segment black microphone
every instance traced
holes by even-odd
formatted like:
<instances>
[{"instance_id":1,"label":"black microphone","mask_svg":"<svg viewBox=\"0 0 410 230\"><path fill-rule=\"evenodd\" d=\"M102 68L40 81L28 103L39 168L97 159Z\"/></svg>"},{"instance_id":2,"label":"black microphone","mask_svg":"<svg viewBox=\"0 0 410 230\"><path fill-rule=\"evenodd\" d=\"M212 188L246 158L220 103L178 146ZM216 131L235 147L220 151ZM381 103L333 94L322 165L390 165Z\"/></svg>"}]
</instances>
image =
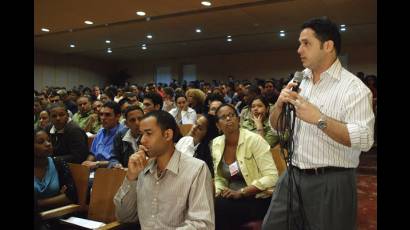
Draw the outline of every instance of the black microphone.
<instances>
[{"instance_id":1,"label":"black microphone","mask_svg":"<svg viewBox=\"0 0 410 230\"><path fill-rule=\"evenodd\" d=\"M293 82L294 83L298 84L297 85L293 87L292 86L292 91L297 92L298 92L299 88L300 85L302 80L303 80L303 73L298 71L296 71L294 75Z\"/></svg>"}]
</instances>

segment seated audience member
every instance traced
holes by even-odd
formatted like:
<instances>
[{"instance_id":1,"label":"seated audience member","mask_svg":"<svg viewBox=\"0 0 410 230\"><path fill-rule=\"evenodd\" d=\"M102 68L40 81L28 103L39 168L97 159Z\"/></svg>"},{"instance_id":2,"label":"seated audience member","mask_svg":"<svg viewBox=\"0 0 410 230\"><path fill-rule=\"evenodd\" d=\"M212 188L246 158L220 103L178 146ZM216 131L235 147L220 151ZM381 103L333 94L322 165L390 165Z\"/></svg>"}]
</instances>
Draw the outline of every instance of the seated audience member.
<instances>
[{"instance_id":1,"label":"seated audience member","mask_svg":"<svg viewBox=\"0 0 410 230\"><path fill-rule=\"evenodd\" d=\"M202 90L198 89L190 89L188 90L187 90L185 95L186 95L188 103L188 107L189 106L196 111L197 114L201 114L206 111L204 109L205 94Z\"/></svg>"},{"instance_id":2,"label":"seated audience member","mask_svg":"<svg viewBox=\"0 0 410 230\"><path fill-rule=\"evenodd\" d=\"M39 99L35 97L34 100L34 127L37 127L39 122L40 114L41 110L42 112L42 107L40 103L40 100Z\"/></svg>"},{"instance_id":3,"label":"seated audience member","mask_svg":"<svg viewBox=\"0 0 410 230\"><path fill-rule=\"evenodd\" d=\"M45 131L40 129L34 129L34 186L35 196L37 200L37 206L39 211L46 210L72 203L77 201L76 189L67 163L59 158L51 157L52 153L52 146L49 137Z\"/></svg>"},{"instance_id":4,"label":"seated audience member","mask_svg":"<svg viewBox=\"0 0 410 230\"><path fill-rule=\"evenodd\" d=\"M125 124L127 128L125 128L118 132L114 138L113 145L113 153L111 158L109 162L109 167L120 168L127 167L129 158L130 155L137 151L139 146L141 137L140 133L139 126L140 121L144 114L142 109L137 106L133 105L124 110L124 114L125 120Z\"/></svg>"},{"instance_id":5,"label":"seated audience member","mask_svg":"<svg viewBox=\"0 0 410 230\"><path fill-rule=\"evenodd\" d=\"M117 104L124 96L124 90L121 88L120 88L117 90L117 94L114 98L114 100Z\"/></svg>"},{"instance_id":6,"label":"seated audience member","mask_svg":"<svg viewBox=\"0 0 410 230\"><path fill-rule=\"evenodd\" d=\"M60 103L49 104L48 112L50 116L51 123L46 129L47 133L50 135L54 151L53 150L53 154L56 158L60 158L69 163L81 163L85 159L88 154L88 144L87 140L88 138L85 132L74 122L69 118L67 110L64 104Z\"/></svg>"},{"instance_id":7,"label":"seated audience member","mask_svg":"<svg viewBox=\"0 0 410 230\"><path fill-rule=\"evenodd\" d=\"M210 115L202 116L204 115L199 115L195 123L187 135L181 138L176 145L175 148L181 152L185 153L196 158L203 160L207 165L213 177L214 173L212 158L210 148L210 143L214 138L218 136L218 132L215 121L215 116Z\"/></svg>"},{"instance_id":8,"label":"seated audience member","mask_svg":"<svg viewBox=\"0 0 410 230\"><path fill-rule=\"evenodd\" d=\"M177 107L168 112L175 118L175 119L178 125L187 124L194 124L196 120L197 116L196 111L189 107L185 96L186 95L180 94L175 97L176 101Z\"/></svg>"},{"instance_id":9,"label":"seated audience member","mask_svg":"<svg viewBox=\"0 0 410 230\"><path fill-rule=\"evenodd\" d=\"M138 100L138 95L132 92L128 92L125 94L125 98L127 98L127 102L131 105L135 105L138 106L143 109L143 103Z\"/></svg>"},{"instance_id":10,"label":"seated audience member","mask_svg":"<svg viewBox=\"0 0 410 230\"><path fill-rule=\"evenodd\" d=\"M269 114L270 108L269 103L265 97L261 96L257 96L251 100L250 105L251 103L251 113L249 117L244 120L241 124L241 128L246 129L253 132L258 134L264 138L268 142L271 147L275 146L279 141L278 135L274 132L270 126L269 121Z\"/></svg>"},{"instance_id":11,"label":"seated audience member","mask_svg":"<svg viewBox=\"0 0 410 230\"><path fill-rule=\"evenodd\" d=\"M101 125L98 120L98 114L93 113L91 105L91 99L86 96L82 96L77 99L78 111L73 117L73 121L81 127L85 132L89 132L93 134L97 133L101 126Z\"/></svg>"},{"instance_id":12,"label":"seated audience member","mask_svg":"<svg viewBox=\"0 0 410 230\"><path fill-rule=\"evenodd\" d=\"M279 95L279 93L276 89L273 82L274 81L268 80L264 82L264 91L263 96L267 99L268 103L273 104L271 105L275 104L277 99Z\"/></svg>"},{"instance_id":13,"label":"seated audience member","mask_svg":"<svg viewBox=\"0 0 410 230\"><path fill-rule=\"evenodd\" d=\"M215 112L218 107L222 104L224 104L224 99L221 95L217 94L209 93L211 94L208 94L205 101L205 107L207 112L208 110L208 114L215 115Z\"/></svg>"},{"instance_id":14,"label":"seated audience member","mask_svg":"<svg viewBox=\"0 0 410 230\"><path fill-rule=\"evenodd\" d=\"M224 104L218 108L216 112L217 120L217 127L225 134L215 138L212 143L212 152L215 174L215 179L216 197L215 201L216 229L238 229L240 225L253 220L262 220L268 209L270 202L271 191L275 185L278 178L278 173L271 154L269 145L261 136L239 127L239 117L234 107L228 104Z\"/></svg>"},{"instance_id":15,"label":"seated audience member","mask_svg":"<svg viewBox=\"0 0 410 230\"><path fill-rule=\"evenodd\" d=\"M130 156L127 173L122 184L114 198L116 217L119 222L139 222L141 229L214 229L214 205L211 174L206 164L202 161L182 153L175 149L174 144L178 139L179 131L175 120L168 112L160 110L145 114L140 124L140 129L142 133L141 144L138 151Z\"/></svg>"},{"instance_id":16,"label":"seated audience member","mask_svg":"<svg viewBox=\"0 0 410 230\"><path fill-rule=\"evenodd\" d=\"M174 100L174 96L175 94L173 88L169 87L165 87L163 91L164 91L163 106L162 110L166 111L168 112L172 110L170 109L176 108L176 105Z\"/></svg>"},{"instance_id":17,"label":"seated audience member","mask_svg":"<svg viewBox=\"0 0 410 230\"><path fill-rule=\"evenodd\" d=\"M47 126L51 125L50 124L50 120L48 112L45 110L44 110L40 112L39 117L39 122L38 122L36 127L34 128L39 128L45 130Z\"/></svg>"},{"instance_id":18,"label":"seated audience member","mask_svg":"<svg viewBox=\"0 0 410 230\"><path fill-rule=\"evenodd\" d=\"M103 104L108 101L112 101L109 96L105 93L103 93L100 95L100 99Z\"/></svg>"},{"instance_id":19,"label":"seated audience member","mask_svg":"<svg viewBox=\"0 0 410 230\"><path fill-rule=\"evenodd\" d=\"M113 144L114 136L124 127L119 123L119 119L121 114L120 108L118 104L112 101L106 101L101 108L100 113L100 117L102 125L102 129L99 130L94 139L91 147L91 151L86 160L81 164L90 168L91 169L95 169L99 167L107 167L112 156L113 150Z\"/></svg>"},{"instance_id":20,"label":"seated audience member","mask_svg":"<svg viewBox=\"0 0 410 230\"><path fill-rule=\"evenodd\" d=\"M47 107L49 103L48 96L47 98L46 93L42 92L40 92L37 97L39 101L43 111L44 110L47 108Z\"/></svg>"},{"instance_id":21,"label":"seated audience member","mask_svg":"<svg viewBox=\"0 0 410 230\"><path fill-rule=\"evenodd\" d=\"M77 106L75 102L71 101L71 99L66 90L62 89L60 90L58 90L57 93L60 97L60 98L68 110L71 111L72 114L74 114L78 111Z\"/></svg>"},{"instance_id":22,"label":"seated audience member","mask_svg":"<svg viewBox=\"0 0 410 230\"><path fill-rule=\"evenodd\" d=\"M162 109L163 102L162 98L158 93L154 92L149 92L144 95L143 103L143 107L144 113L145 114L152 111L157 111Z\"/></svg>"},{"instance_id":23,"label":"seated audience member","mask_svg":"<svg viewBox=\"0 0 410 230\"><path fill-rule=\"evenodd\" d=\"M92 108L94 113L98 115L99 115L100 110L103 104L100 100L95 100L92 104Z\"/></svg>"},{"instance_id":24,"label":"seated audience member","mask_svg":"<svg viewBox=\"0 0 410 230\"><path fill-rule=\"evenodd\" d=\"M50 95L49 98L50 104L55 104L62 103L62 100L60 99L60 95L53 91ZM71 118L73 115L73 113L69 110L67 109L68 116Z\"/></svg>"}]
</instances>

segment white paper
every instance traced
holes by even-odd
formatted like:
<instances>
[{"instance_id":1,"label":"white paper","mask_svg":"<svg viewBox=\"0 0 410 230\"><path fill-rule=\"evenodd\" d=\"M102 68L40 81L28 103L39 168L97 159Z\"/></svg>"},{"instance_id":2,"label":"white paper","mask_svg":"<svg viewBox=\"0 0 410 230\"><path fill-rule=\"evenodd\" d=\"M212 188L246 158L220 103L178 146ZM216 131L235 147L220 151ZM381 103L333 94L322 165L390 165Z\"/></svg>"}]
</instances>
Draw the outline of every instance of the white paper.
<instances>
[{"instance_id":1,"label":"white paper","mask_svg":"<svg viewBox=\"0 0 410 230\"><path fill-rule=\"evenodd\" d=\"M87 137L94 137L96 135L91 133L89 133L91 132L86 132Z\"/></svg>"},{"instance_id":2,"label":"white paper","mask_svg":"<svg viewBox=\"0 0 410 230\"><path fill-rule=\"evenodd\" d=\"M89 178L92 178L90 179L94 178L95 172L94 170L93 173L92 171L89 175Z\"/></svg>"},{"instance_id":3,"label":"white paper","mask_svg":"<svg viewBox=\"0 0 410 230\"><path fill-rule=\"evenodd\" d=\"M86 219L74 217L71 217L67 219L62 219L60 220L71 224L72 224L80 226L85 228L92 229L96 229L98 228L106 225L105 223L94 221Z\"/></svg>"}]
</instances>

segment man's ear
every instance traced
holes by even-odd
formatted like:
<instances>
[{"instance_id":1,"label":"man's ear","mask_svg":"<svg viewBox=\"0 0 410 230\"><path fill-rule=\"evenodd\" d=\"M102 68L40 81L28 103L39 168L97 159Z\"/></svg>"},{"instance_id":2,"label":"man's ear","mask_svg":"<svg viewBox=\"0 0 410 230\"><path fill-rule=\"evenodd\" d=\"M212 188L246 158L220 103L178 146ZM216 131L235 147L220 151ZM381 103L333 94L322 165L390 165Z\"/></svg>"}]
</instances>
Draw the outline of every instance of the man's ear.
<instances>
[{"instance_id":1,"label":"man's ear","mask_svg":"<svg viewBox=\"0 0 410 230\"><path fill-rule=\"evenodd\" d=\"M158 104L159 105L154 105L155 110L160 110L160 105Z\"/></svg>"},{"instance_id":2,"label":"man's ear","mask_svg":"<svg viewBox=\"0 0 410 230\"><path fill-rule=\"evenodd\" d=\"M326 52L331 52L333 48L334 49L335 49L334 42L331 40L329 40L324 43L324 48Z\"/></svg>"},{"instance_id":3,"label":"man's ear","mask_svg":"<svg viewBox=\"0 0 410 230\"><path fill-rule=\"evenodd\" d=\"M167 141L173 141L173 139L174 133L172 129L168 129L164 131L164 136Z\"/></svg>"}]
</instances>

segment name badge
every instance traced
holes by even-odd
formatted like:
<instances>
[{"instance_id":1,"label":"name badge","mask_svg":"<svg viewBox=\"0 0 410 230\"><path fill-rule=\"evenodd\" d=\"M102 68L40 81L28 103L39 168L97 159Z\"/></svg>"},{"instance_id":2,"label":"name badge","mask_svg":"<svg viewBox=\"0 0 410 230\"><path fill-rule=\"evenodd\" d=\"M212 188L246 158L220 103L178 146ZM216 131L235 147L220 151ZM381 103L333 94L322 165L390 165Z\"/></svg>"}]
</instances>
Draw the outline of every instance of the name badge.
<instances>
[{"instance_id":1,"label":"name badge","mask_svg":"<svg viewBox=\"0 0 410 230\"><path fill-rule=\"evenodd\" d=\"M239 173L239 167L237 163L237 161L233 162L230 166L229 164L229 168L231 176L233 176Z\"/></svg>"}]
</instances>

